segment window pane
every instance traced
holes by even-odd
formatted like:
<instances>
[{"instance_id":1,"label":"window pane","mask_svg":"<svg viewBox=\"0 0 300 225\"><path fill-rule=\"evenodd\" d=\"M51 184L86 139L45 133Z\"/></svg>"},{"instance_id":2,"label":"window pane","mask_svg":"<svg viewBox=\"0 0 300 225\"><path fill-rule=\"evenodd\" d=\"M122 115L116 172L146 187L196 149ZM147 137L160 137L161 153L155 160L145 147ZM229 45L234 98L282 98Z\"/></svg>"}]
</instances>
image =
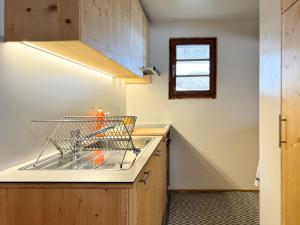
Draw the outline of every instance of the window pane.
<instances>
[{"instance_id":1,"label":"window pane","mask_svg":"<svg viewBox=\"0 0 300 225\"><path fill-rule=\"evenodd\" d=\"M177 45L176 48L176 55L177 60L184 59L209 59L210 51L210 46L208 45Z\"/></svg>"},{"instance_id":2,"label":"window pane","mask_svg":"<svg viewBox=\"0 0 300 225\"><path fill-rule=\"evenodd\" d=\"M209 77L177 77L176 80L176 91L206 91L210 90L210 81Z\"/></svg>"},{"instance_id":3,"label":"window pane","mask_svg":"<svg viewBox=\"0 0 300 225\"><path fill-rule=\"evenodd\" d=\"M177 76L184 75L209 75L210 73L210 62L208 61L177 61L176 66L176 74Z\"/></svg>"}]
</instances>

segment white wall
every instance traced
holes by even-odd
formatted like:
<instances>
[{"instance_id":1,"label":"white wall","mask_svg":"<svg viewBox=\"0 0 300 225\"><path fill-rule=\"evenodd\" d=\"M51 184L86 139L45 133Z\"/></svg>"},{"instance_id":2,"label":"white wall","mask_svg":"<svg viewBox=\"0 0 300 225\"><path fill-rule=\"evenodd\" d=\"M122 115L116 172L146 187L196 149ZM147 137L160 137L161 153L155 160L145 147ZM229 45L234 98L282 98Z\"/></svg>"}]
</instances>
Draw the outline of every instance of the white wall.
<instances>
[{"instance_id":1,"label":"white wall","mask_svg":"<svg viewBox=\"0 0 300 225\"><path fill-rule=\"evenodd\" d=\"M173 124L172 136L171 171L171 189L252 189L254 181L258 159L258 96L259 30L258 21L218 21L207 22L171 22L153 23L152 28L152 63L162 71L162 77L154 77L152 85L132 85L127 87L127 113L137 115L141 122L169 122ZM204 37L207 36L218 36L218 76L217 99L168 100L168 63L169 59L168 44L169 37Z\"/></svg>"},{"instance_id":2,"label":"white wall","mask_svg":"<svg viewBox=\"0 0 300 225\"><path fill-rule=\"evenodd\" d=\"M33 119L57 119L64 115L84 115L90 109L94 109L100 106L113 114L124 115L126 112L126 87L122 80L115 79L70 62L31 48L19 43L2 43L0 46L0 170L36 157L45 140L32 131L29 121Z\"/></svg>"},{"instance_id":3,"label":"white wall","mask_svg":"<svg viewBox=\"0 0 300 225\"><path fill-rule=\"evenodd\" d=\"M260 147L261 169L261 186L260 209L261 225L280 225L280 191L281 179L280 166L281 162L280 155L280 150L278 146L278 117L280 113L281 77L281 25L280 0L261 0L260 3L260 121Z\"/></svg>"}]
</instances>

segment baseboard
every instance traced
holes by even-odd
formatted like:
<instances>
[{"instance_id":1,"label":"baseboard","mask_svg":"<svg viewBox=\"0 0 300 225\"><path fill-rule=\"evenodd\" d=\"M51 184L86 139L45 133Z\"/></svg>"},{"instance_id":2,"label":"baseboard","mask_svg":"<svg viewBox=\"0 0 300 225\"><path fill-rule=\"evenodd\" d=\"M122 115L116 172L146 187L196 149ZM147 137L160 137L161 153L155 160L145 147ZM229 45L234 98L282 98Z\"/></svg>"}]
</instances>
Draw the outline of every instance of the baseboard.
<instances>
[{"instance_id":1,"label":"baseboard","mask_svg":"<svg viewBox=\"0 0 300 225\"><path fill-rule=\"evenodd\" d=\"M259 192L259 190L257 189L168 189L168 191L169 193L174 192L186 192L190 193L197 192Z\"/></svg>"}]
</instances>

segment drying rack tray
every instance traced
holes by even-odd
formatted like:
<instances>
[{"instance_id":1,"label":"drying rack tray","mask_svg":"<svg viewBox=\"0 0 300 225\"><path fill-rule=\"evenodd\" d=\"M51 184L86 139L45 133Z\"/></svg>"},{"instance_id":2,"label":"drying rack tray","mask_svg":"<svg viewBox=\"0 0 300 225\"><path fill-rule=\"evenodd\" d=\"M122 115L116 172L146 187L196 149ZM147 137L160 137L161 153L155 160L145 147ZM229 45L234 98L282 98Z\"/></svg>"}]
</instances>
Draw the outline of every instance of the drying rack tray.
<instances>
[{"instance_id":1,"label":"drying rack tray","mask_svg":"<svg viewBox=\"0 0 300 225\"><path fill-rule=\"evenodd\" d=\"M46 139L46 143L33 166L35 167L40 163L40 159L43 155L48 145L52 143L63 157L64 154L70 154L74 159L79 158L80 152L93 151L106 151L123 152L123 156L121 162L121 168L124 163L127 151L132 151L137 156L141 150L135 148L131 137L135 124L137 118L134 116L101 117L81 116L66 116L59 120L34 120L30 122L36 127Z\"/></svg>"},{"instance_id":2,"label":"drying rack tray","mask_svg":"<svg viewBox=\"0 0 300 225\"><path fill-rule=\"evenodd\" d=\"M60 120L35 120L30 122L41 132L48 141L55 145L58 150L62 152L68 150L90 150L102 148L102 150L135 150L131 140L131 136L136 122L136 117L132 116L114 117L102 117L72 116L67 116Z\"/></svg>"}]
</instances>

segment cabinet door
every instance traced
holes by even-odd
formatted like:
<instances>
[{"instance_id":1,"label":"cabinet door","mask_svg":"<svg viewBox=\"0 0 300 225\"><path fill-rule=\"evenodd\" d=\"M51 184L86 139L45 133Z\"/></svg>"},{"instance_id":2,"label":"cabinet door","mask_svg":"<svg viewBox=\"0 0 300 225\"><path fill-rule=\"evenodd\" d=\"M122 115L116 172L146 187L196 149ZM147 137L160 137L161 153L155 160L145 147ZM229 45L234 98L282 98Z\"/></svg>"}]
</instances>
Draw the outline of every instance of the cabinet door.
<instances>
[{"instance_id":1,"label":"cabinet door","mask_svg":"<svg viewBox=\"0 0 300 225\"><path fill-rule=\"evenodd\" d=\"M85 224L92 225L128 225L128 189L111 189L83 188L77 188L71 187L64 188L42 187L38 185L30 187L20 185L19 187L0 189L0 224L4 225L81 225Z\"/></svg>"},{"instance_id":2,"label":"cabinet door","mask_svg":"<svg viewBox=\"0 0 300 225\"><path fill-rule=\"evenodd\" d=\"M130 209L129 224L132 225L161 225L154 222L156 219L154 204L156 198L155 195L155 181L156 183L155 176L155 162L152 156L147 164L144 170L143 170L135 183L133 190L131 190L130 195L130 204L129 211Z\"/></svg>"},{"instance_id":3,"label":"cabinet door","mask_svg":"<svg viewBox=\"0 0 300 225\"><path fill-rule=\"evenodd\" d=\"M144 66L146 67L150 66L150 25L146 16L144 14L144 40L143 38L144 46L143 52L144 57L143 62Z\"/></svg>"},{"instance_id":4,"label":"cabinet door","mask_svg":"<svg viewBox=\"0 0 300 225\"><path fill-rule=\"evenodd\" d=\"M113 54L112 56L114 60L124 67L129 69L130 63L130 52L128 46L130 42L130 11L131 3L130 5L131 0L114 0L116 1L112 1L113 7L113 24L112 22L113 27L112 28L113 36L112 40L107 40L109 41L113 41Z\"/></svg>"},{"instance_id":5,"label":"cabinet door","mask_svg":"<svg viewBox=\"0 0 300 225\"><path fill-rule=\"evenodd\" d=\"M155 194L156 198L157 198L155 202L156 216L157 220L156 224L162 224L162 221L167 201L167 152L166 143L162 141L156 150L157 151L153 154L156 159L155 169L156 173L155 181L156 180L155 185L156 183Z\"/></svg>"},{"instance_id":6,"label":"cabinet door","mask_svg":"<svg viewBox=\"0 0 300 225\"><path fill-rule=\"evenodd\" d=\"M79 20L78 13L79 13L78 6L78 0L45 0L41 1L29 0L5 0L5 37L6 41L27 41L25 40L35 41L70 40L78 40L79 34L78 24Z\"/></svg>"},{"instance_id":7,"label":"cabinet door","mask_svg":"<svg viewBox=\"0 0 300 225\"><path fill-rule=\"evenodd\" d=\"M282 22L283 25L282 36L282 114L286 121L282 121L282 141L287 141L282 146L282 220L284 225L296 225L300 224L300 214L298 213L300 208L300 174L299 170L300 166L300 104L300 46L299 42L300 38L300 0L294 5L283 15Z\"/></svg>"},{"instance_id":8,"label":"cabinet door","mask_svg":"<svg viewBox=\"0 0 300 225\"><path fill-rule=\"evenodd\" d=\"M80 0L80 40L82 41L103 54L112 60L113 52L113 5L111 0Z\"/></svg>"},{"instance_id":9,"label":"cabinet door","mask_svg":"<svg viewBox=\"0 0 300 225\"><path fill-rule=\"evenodd\" d=\"M282 12L284 12L286 10L297 1L299 0L282 0Z\"/></svg>"},{"instance_id":10,"label":"cabinet door","mask_svg":"<svg viewBox=\"0 0 300 225\"><path fill-rule=\"evenodd\" d=\"M131 0L131 40L130 44L131 58L131 64L130 68L132 72L141 77L143 76L143 74L141 70L144 65L144 13L139 1L137 0Z\"/></svg>"}]
</instances>

